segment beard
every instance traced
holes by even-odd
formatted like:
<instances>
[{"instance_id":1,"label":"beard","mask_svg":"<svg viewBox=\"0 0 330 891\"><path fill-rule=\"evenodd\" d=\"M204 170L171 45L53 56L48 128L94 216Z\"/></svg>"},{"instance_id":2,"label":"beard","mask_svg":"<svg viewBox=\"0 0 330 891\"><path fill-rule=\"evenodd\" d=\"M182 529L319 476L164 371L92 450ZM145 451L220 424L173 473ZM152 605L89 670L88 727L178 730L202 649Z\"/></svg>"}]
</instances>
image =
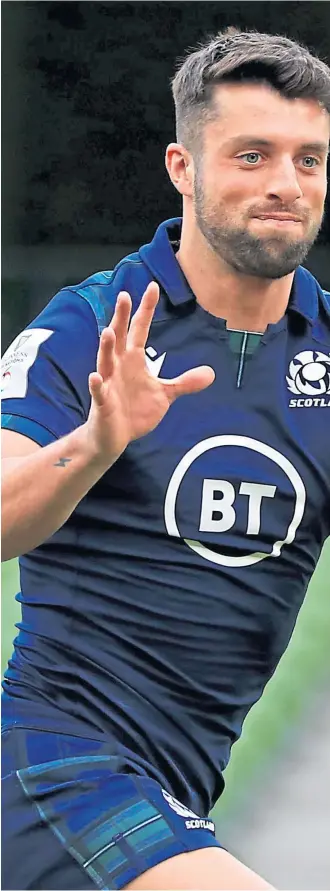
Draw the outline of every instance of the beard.
<instances>
[{"instance_id":1,"label":"beard","mask_svg":"<svg viewBox=\"0 0 330 891\"><path fill-rule=\"evenodd\" d=\"M197 168L194 191L194 205L197 224L204 237L211 248L225 263L236 271L244 275L273 280L281 278L293 272L304 260L315 241L321 226L321 221L310 226L309 233L304 239L297 240L289 239L287 235L274 234L261 237L248 231L247 225L235 225L227 214L225 202L212 204L206 200L201 174Z\"/></svg>"}]
</instances>

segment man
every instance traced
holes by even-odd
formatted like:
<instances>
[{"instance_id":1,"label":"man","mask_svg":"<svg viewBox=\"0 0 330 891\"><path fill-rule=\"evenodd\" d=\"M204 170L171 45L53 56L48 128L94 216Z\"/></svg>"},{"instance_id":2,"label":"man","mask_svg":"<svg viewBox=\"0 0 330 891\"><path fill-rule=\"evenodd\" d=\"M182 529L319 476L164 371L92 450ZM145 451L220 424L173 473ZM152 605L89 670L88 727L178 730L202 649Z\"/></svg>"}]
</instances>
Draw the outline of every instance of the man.
<instances>
[{"instance_id":1,"label":"man","mask_svg":"<svg viewBox=\"0 0 330 891\"><path fill-rule=\"evenodd\" d=\"M222 773L248 710L259 697L287 645L310 578L330 528L329 406L330 402L330 312L326 294L301 265L321 226L326 190L326 163L329 139L330 73L327 65L287 38L230 29L188 56L173 80L178 142L167 147L166 164L171 181L183 198L183 219L161 224L152 242L119 263L114 272L98 273L79 285L63 289L8 350L4 365L3 559L20 555L22 620L4 684L4 888L261 889L270 886L220 847L208 814L223 789Z\"/></svg>"}]
</instances>

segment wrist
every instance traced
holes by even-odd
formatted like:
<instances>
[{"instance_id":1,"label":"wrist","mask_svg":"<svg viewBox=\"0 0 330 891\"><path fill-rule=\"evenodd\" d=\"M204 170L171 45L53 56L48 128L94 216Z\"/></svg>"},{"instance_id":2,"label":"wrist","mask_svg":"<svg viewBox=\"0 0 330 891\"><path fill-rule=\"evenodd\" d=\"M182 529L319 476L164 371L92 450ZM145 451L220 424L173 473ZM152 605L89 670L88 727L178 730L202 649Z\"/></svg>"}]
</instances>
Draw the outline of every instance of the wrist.
<instances>
[{"instance_id":1,"label":"wrist","mask_svg":"<svg viewBox=\"0 0 330 891\"><path fill-rule=\"evenodd\" d=\"M78 449L83 453L88 465L100 471L100 475L107 471L118 459L121 453L111 452L110 448L103 450L93 433L88 421L78 427L75 432Z\"/></svg>"}]
</instances>

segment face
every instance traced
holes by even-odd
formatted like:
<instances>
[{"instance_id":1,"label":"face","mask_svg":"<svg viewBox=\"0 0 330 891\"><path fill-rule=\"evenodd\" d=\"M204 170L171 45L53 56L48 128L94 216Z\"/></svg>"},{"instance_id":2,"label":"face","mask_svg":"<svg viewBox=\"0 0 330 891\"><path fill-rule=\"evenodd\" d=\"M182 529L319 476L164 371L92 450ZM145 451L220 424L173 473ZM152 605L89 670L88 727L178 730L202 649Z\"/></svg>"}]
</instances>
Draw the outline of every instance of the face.
<instances>
[{"instance_id":1,"label":"face","mask_svg":"<svg viewBox=\"0 0 330 891\"><path fill-rule=\"evenodd\" d=\"M280 278L292 272L305 258L319 231L323 216L326 191L326 163L329 139L329 115L318 103L310 99L288 100L266 85L256 84L229 84L217 87L214 96L215 105L219 107L219 115L204 127L202 152L198 159L194 158L193 199L196 223L211 247L226 263L240 273L270 279Z\"/></svg>"}]
</instances>

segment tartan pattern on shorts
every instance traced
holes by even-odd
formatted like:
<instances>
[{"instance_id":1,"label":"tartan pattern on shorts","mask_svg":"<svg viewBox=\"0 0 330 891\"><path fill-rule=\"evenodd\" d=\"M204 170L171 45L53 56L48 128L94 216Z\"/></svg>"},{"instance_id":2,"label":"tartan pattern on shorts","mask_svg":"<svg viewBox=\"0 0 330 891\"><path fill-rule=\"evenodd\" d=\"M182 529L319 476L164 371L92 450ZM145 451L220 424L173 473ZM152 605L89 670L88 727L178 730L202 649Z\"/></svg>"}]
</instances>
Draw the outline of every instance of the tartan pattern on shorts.
<instances>
[{"instance_id":1,"label":"tartan pattern on shorts","mask_svg":"<svg viewBox=\"0 0 330 891\"><path fill-rule=\"evenodd\" d=\"M102 889L120 889L149 868L162 860L189 849L175 831L162 811L168 811L166 801L161 802L161 791L158 783L148 778L130 774L116 774L110 769L113 759L107 755L93 755L81 756L52 761L25 768L16 772L24 793L34 802L40 816L98 887ZM156 805L160 798L160 808Z\"/></svg>"}]
</instances>

